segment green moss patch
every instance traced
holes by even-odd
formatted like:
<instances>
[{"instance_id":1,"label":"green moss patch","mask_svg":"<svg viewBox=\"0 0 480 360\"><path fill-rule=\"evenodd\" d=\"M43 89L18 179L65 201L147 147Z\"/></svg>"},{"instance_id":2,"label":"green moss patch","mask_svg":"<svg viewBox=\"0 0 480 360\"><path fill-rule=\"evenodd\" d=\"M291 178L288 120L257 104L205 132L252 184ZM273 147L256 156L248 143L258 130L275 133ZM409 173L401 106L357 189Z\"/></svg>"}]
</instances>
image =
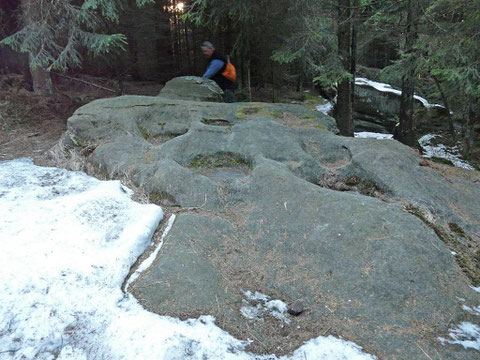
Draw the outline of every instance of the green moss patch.
<instances>
[{"instance_id":1,"label":"green moss patch","mask_svg":"<svg viewBox=\"0 0 480 360\"><path fill-rule=\"evenodd\" d=\"M226 152L220 152L213 155L201 155L196 157L190 162L189 167L194 168L208 168L227 167L231 167L246 166L251 169L251 163L241 156L237 154Z\"/></svg>"},{"instance_id":2,"label":"green moss patch","mask_svg":"<svg viewBox=\"0 0 480 360\"><path fill-rule=\"evenodd\" d=\"M436 224L429 220L427 214L419 208L412 205L408 205L405 210L417 217L434 231L439 238L443 241L449 250L455 253L454 257L457 264L463 272L471 281L473 286L480 286L480 245L465 233L465 231L457 224L453 222L448 222L448 229Z\"/></svg>"},{"instance_id":3,"label":"green moss patch","mask_svg":"<svg viewBox=\"0 0 480 360\"><path fill-rule=\"evenodd\" d=\"M86 144L85 141L76 137L72 136L70 136L70 138L75 145L75 146L79 147L83 147L87 145Z\"/></svg>"},{"instance_id":4,"label":"green moss patch","mask_svg":"<svg viewBox=\"0 0 480 360\"><path fill-rule=\"evenodd\" d=\"M356 185L356 189L360 194L373 197L378 197L378 194L382 193L382 192L374 182L369 180L361 180ZM350 179L346 180L345 180L347 184Z\"/></svg>"},{"instance_id":5,"label":"green moss patch","mask_svg":"<svg viewBox=\"0 0 480 360\"><path fill-rule=\"evenodd\" d=\"M312 95L308 93L302 93L298 98L298 100L303 101L314 101L319 102L319 97L314 95Z\"/></svg>"},{"instance_id":6,"label":"green moss patch","mask_svg":"<svg viewBox=\"0 0 480 360\"><path fill-rule=\"evenodd\" d=\"M435 157L431 157L430 160L437 163L445 164L450 166L454 166L453 162L447 159L443 158Z\"/></svg>"},{"instance_id":7,"label":"green moss patch","mask_svg":"<svg viewBox=\"0 0 480 360\"><path fill-rule=\"evenodd\" d=\"M366 196L373 197L383 200L386 200L388 195L383 191L372 181L365 179L360 178L356 176L351 176L343 178L339 176L336 172L331 171L321 178L317 180L316 184L323 187L338 191L356 192Z\"/></svg>"},{"instance_id":8,"label":"green moss patch","mask_svg":"<svg viewBox=\"0 0 480 360\"><path fill-rule=\"evenodd\" d=\"M176 199L172 196L169 194L165 192L152 192L154 193L149 193L149 201L152 203L159 205L175 205L176 203Z\"/></svg>"},{"instance_id":9,"label":"green moss patch","mask_svg":"<svg viewBox=\"0 0 480 360\"><path fill-rule=\"evenodd\" d=\"M302 119L311 120L315 120L318 118L312 115L306 114L303 115L299 118Z\"/></svg>"},{"instance_id":10,"label":"green moss patch","mask_svg":"<svg viewBox=\"0 0 480 360\"><path fill-rule=\"evenodd\" d=\"M454 222L449 222L448 225L449 229L453 232L463 237L466 237L465 231L459 225Z\"/></svg>"},{"instance_id":11,"label":"green moss patch","mask_svg":"<svg viewBox=\"0 0 480 360\"><path fill-rule=\"evenodd\" d=\"M255 115L261 112L265 108L258 106L243 106L238 109L236 114L237 118L241 119L245 119L249 117L250 116Z\"/></svg>"},{"instance_id":12,"label":"green moss patch","mask_svg":"<svg viewBox=\"0 0 480 360\"><path fill-rule=\"evenodd\" d=\"M273 111L275 112L271 112L267 113L272 117L277 119L283 117L283 112L279 111Z\"/></svg>"},{"instance_id":13,"label":"green moss patch","mask_svg":"<svg viewBox=\"0 0 480 360\"><path fill-rule=\"evenodd\" d=\"M138 128L143 139L148 140L151 136L151 135L147 128L141 125L138 125Z\"/></svg>"},{"instance_id":14,"label":"green moss patch","mask_svg":"<svg viewBox=\"0 0 480 360\"><path fill-rule=\"evenodd\" d=\"M254 116L258 116L269 117L278 119L283 117L283 112L281 111L269 111L262 105L254 105L250 106L243 106L238 109L236 115L238 119L246 119L249 117Z\"/></svg>"}]
</instances>

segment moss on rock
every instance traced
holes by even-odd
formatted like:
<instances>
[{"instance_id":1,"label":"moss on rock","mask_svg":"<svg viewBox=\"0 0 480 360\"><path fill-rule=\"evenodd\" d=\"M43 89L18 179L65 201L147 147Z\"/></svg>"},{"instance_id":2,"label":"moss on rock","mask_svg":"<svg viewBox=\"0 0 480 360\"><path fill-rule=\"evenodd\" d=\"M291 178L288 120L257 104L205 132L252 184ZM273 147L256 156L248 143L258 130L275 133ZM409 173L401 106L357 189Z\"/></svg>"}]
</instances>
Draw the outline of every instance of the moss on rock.
<instances>
[{"instance_id":1,"label":"moss on rock","mask_svg":"<svg viewBox=\"0 0 480 360\"><path fill-rule=\"evenodd\" d=\"M454 255L455 261L462 271L471 281L474 286L480 286L480 244L471 239L459 225L453 222L448 222L448 229L445 228L431 221L426 213L419 208L412 205L407 205L406 210L417 217L434 231L439 238L444 242L447 247Z\"/></svg>"},{"instance_id":2,"label":"moss on rock","mask_svg":"<svg viewBox=\"0 0 480 360\"><path fill-rule=\"evenodd\" d=\"M197 168L206 168L225 167L246 166L251 167L251 163L249 162L243 157L237 154L226 152L220 152L213 155L203 156L205 155L195 157L190 163L188 167Z\"/></svg>"}]
</instances>

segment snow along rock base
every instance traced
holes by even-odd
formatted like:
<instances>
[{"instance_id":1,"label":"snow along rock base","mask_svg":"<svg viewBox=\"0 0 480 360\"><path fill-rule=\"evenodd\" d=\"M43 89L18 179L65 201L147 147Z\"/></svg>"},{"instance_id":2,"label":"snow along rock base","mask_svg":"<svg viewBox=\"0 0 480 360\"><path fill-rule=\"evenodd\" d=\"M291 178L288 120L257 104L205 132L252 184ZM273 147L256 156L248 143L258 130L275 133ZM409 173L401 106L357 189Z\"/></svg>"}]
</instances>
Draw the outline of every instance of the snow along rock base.
<instances>
[{"instance_id":1,"label":"snow along rock base","mask_svg":"<svg viewBox=\"0 0 480 360\"><path fill-rule=\"evenodd\" d=\"M95 101L79 109L69 120L63 142L83 154L90 170L111 178L126 176L136 185L146 190L151 200L178 213L174 224L152 266L130 285L131 291L145 307L155 312L185 318L213 314L222 328L239 338L253 340L249 347L256 352L287 354L307 340L322 334L335 334L359 344L369 353L384 359L413 359L428 356L452 359L476 359L480 353L437 339L446 337L451 327L464 321L479 322L478 318L464 310L457 297L467 299L469 306L478 306L480 298L468 285L480 285L475 270L474 254L462 253L462 259L451 255L452 248L478 249L480 202L480 189L472 178L455 178L455 183L428 167L420 166L421 158L412 150L393 140L357 139L336 136L333 119L323 114L311 112L300 105L248 103L229 104L166 99L161 97L124 96ZM241 316L242 301L247 291L260 293L289 304L300 298L307 308L299 317L288 317L289 323L270 316L259 321Z\"/></svg>"}]
</instances>

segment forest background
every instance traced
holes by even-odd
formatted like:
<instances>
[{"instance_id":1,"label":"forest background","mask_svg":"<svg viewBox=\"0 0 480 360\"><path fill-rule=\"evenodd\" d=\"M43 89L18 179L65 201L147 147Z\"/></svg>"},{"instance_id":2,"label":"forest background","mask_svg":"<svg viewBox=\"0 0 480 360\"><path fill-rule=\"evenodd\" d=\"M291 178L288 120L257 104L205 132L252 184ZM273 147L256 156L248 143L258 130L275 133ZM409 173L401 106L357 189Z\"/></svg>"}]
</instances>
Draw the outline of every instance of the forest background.
<instances>
[{"instance_id":1,"label":"forest background","mask_svg":"<svg viewBox=\"0 0 480 360\"><path fill-rule=\"evenodd\" d=\"M447 110L442 120L453 144L460 141L465 159L479 158L480 89L480 0L179 0L1 0L0 8L0 75L21 74L27 89L43 96L60 92L67 79L108 79L114 92L121 94L129 81L162 84L176 76L189 75L201 76L207 64L199 45L206 39L230 57L237 69L239 87L236 98L243 101L259 100L275 102L308 100L317 94L336 99L334 115L342 135L353 136L353 96L355 75L388 83L403 90L396 139L414 147L418 136L416 125L423 114L415 111L412 94L417 93L432 102L442 104Z\"/></svg>"}]
</instances>

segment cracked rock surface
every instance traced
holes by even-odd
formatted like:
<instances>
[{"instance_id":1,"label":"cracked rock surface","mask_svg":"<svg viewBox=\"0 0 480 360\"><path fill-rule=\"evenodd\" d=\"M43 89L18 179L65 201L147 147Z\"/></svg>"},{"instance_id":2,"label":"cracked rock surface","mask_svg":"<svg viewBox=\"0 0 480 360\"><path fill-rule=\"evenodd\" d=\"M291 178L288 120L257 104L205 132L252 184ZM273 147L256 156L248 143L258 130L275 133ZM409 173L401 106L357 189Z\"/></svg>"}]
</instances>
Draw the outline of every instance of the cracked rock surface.
<instances>
[{"instance_id":1,"label":"cracked rock surface","mask_svg":"<svg viewBox=\"0 0 480 360\"><path fill-rule=\"evenodd\" d=\"M471 250L469 267L475 267L475 252L480 241L480 187L475 177L448 177L420 164L420 158L414 151L393 140L356 139L337 136L333 118L293 104L236 103L230 104L138 96L123 96L117 98L97 100L79 109L68 121L68 130L61 142L77 149L97 173L112 178L126 176L149 194L150 200L178 212L177 219L153 265L131 287L133 293L146 308L157 313L185 318L208 314L214 315L219 325L236 337L252 340L251 349L256 352L286 354L314 336L332 334L353 341L381 359L421 359L426 353L434 359L477 359L478 352L455 345L441 345L436 337L446 337L450 326L467 320L479 324L479 318L462 310L461 297L473 305L480 304L480 296L468 286L476 281L475 272L468 274L451 253L452 245ZM272 317L257 321L242 317L240 311L244 291L256 291L289 304L301 299L305 310L287 324Z\"/></svg>"}]
</instances>

